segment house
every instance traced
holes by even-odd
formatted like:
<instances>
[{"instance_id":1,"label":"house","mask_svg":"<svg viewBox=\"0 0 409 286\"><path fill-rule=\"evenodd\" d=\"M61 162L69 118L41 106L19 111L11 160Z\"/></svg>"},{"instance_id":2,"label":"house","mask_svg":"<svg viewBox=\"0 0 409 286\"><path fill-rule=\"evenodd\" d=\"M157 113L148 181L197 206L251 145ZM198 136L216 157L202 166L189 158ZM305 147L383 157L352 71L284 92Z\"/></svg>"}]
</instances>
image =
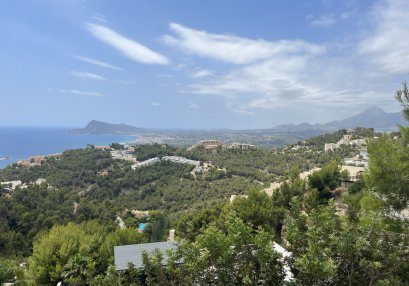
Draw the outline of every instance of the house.
<instances>
[{"instance_id":1,"label":"house","mask_svg":"<svg viewBox=\"0 0 409 286\"><path fill-rule=\"evenodd\" d=\"M149 159L132 165L131 167L134 171L135 170L142 167L147 166L154 164L158 162L160 162L160 158L156 157Z\"/></svg>"},{"instance_id":2,"label":"house","mask_svg":"<svg viewBox=\"0 0 409 286\"><path fill-rule=\"evenodd\" d=\"M334 149L338 148L337 144L335 143L326 143L324 146L324 150L327 151L334 151Z\"/></svg>"},{"instance_id":3,"label":"house","mask_svg":"<svg viewBox=\"0 0 409 286\"><path fill-rule=\"evenodd\" d=\"M201 141L196 145L192 147L204 147L206 149L212 150L216 149L220 146L223 146L223 142L219 140L205 140Z\"/></svg>"},{"instance_id":4,"label":"house","mask_svg":"<svg viewBox=\"0 0 409 286\"><path fill-rule=\"evenodd\" d=\"M94 149L101 150L109 150L112 148L109 146L94 146Z\"/></svg>"},{"instance_id":5,"label":"house","mask_svg":"<svg viewBox=\"0 0 409 286\"><path fill-rule=\"evenodd\" d=\"M274 250L282 256L281 260L283 263L283 267L285 274L285 276L284 281L289 282L294 281L294 276L288 263L286 260L288 258L292 256L292 253L287 251L287 250L280 245L275 242L273 242L273 246Z\"/></svg>"},{"instance_id":6,"label":"house","mask_svg":"<svg viewBox=\"0 0 409 286\"><path fill-rule=\"evenodd\" d=\"M228 147L231 149L232 149L249 150L255 148L255 145L240 143L233 143Z\"/></svg>"},{"instance_id":7,"label":"house","mask_svg":"<svg viewBox=\"0 0 409 286\"><path fill-rule=\"evenodd\" d=\"M7 189L14 190L15 190L15 188L22 185L22 181L21 180L18 180L14 181L10 181L0 182L0 186L1 186Z\"/></svg>"},{"instance_id":8,"label":"house","mask_svg":"<svg viewBox=\"0 0 409 286\"><path fill-rule=\"evenodd\" d=\"M51 154L48 154L47 156L48 158L52 158L56 160L61 160L61 159L63 155L62 153L55 153Z\"/></svg>"},{"instance_id":9,"label":"house","mask_svg":"<svg viewBox=\"0 0 409 286\"><path fill-rule=\"evenodd\" d=\"M341 183L341 186L347 188L362 178L363 178L365 167L352 166L342 165L341 168L342 171L347 170L349 173L349 178L345 181Z\"/></svg>"},{"instance_id":10,"label":"house","mask_svg":"<svg viewBox=\"0 0 409 286\"><path fill-rule=\"evenodd\" d=\"M168 258L167 251L169 250L173 250L177 249L178 244L171 240L165 242L147 243L130 245L118 246L114 246L115 267L117 271L124 270L128 269L128 264L131 263L133 264L135 268L143 268L143 253L152 254L155 250L159 250L163 254L162 265L166 267ZM293 255L285 249L280 245L273 241L273 246L274 250L282 256L281 260L283 263L285 275L284 281L290 282L294 280L293 274L288 264L285 260ZM169 237L174 237L174 230L170 230ZM179 263L183 263L183 261L179 261Z\"/></svg>"},{"instance_id":11,"label":"house","mask_svg":"<svg viewBox=\"0 0 409 286\"><path fill-rule=\"evenodd\" d=\"M168 241L166 242L161 242L138 244L119 246L115 246L114 249L115 266L116 270L124 270L128 269L128 264L132 262L135 268L143 268L143 253L152 254L156 249L163 253L162 265L166 266L168 257L167 252L169 250L175 250L177 247L177 243L173 241Z\"/></svg>"}]
</instances>

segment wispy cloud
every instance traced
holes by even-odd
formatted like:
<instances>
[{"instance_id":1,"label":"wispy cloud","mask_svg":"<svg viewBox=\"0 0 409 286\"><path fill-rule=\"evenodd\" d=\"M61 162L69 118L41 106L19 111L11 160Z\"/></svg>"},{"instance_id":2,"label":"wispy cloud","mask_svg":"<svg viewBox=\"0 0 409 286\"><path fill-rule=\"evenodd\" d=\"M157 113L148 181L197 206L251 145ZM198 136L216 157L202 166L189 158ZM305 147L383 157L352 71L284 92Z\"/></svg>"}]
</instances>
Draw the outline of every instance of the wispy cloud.
<instances>
[{"instance_id":1,"label":"wispy cloud","mask_svg":"<svg viewBox=\"0 0 409 286\"><path fill-rule=\"evenodd\" d=\"M386 0L380 2L373 7L371 14L375 26L373 33L364 38L360 43L359 48L360 55L368 56L371 63L375 64L376 68L389 73L405 73L409 72L409 50L407 40L409 37L409 20L408 22L409 1L405 0Z\"/></svg>"},{"instance_id":2,"label":"wispy cloud","mask_svg":"<svg viewBox=\"0 0 409 286\"><path fill-rule=\"evenodd\" d=\"M97 92L85 91L73 89L68 89L70 90L64 89L60 89L59 92L69 94L75 95L88 96L94 96L99 97L103 95Z\"/></svg>"},{"instance_id":3,"label":"wispy cloud","mask_svg":"<svg viewBox=\"0 0 409 286\"><path fill-rule=\"evenodd\" d=\"M91 18L91 19L99 22L107 24L106 23L108 22L105 15L100 13L95 13Z\"/></svg>"},{"instance_id":4,"label":"wispy cloud","mask_svg":"<svg viewBox=\"0 0 409 286\"><path fill-rule=\"evenodd\" d=\"M161 105L159 102L155 101L151 102L151 104L152 106L157 107Z\"/></svg>"},{"instance_id":5,"label":"wispy cloud","mask_svg":"<svg viewBox=\"0 0 409 286\"><path fill-rule=\"evenodd\" d=\"M285 54L303 53L318 54L324 52L323 46L314 44L301 40L286 40L276 41L254 40L231 35L218 34L214 34L189 28L176 23L171 23L170 28L177 36L165 35L162 40L169 45L180 49L188 53L218 60L229 63L238 64L248 64Z\"/></svg>"},{"instance_id":6,"label":"wispy cloud","mask_svg":"<svg viewBox=\"0 0 409 286\"><path fill-rule=\"evenodd\" d=\"M200 107L201 106L194 102L189 102L188 107L191 109L199 109Z\"/></svg>"},{"instance_id":7,"label":"wispy cloud","mask_svg":"<svg viewBox=\"0 0 409 286\"><path fill-rule=\"evenodd\" d=\"M322 15L318 17L316 17L309 15L308 17L307 15L307 20L312 27L329 27L333 25L338 21L337 18L332 15Z\"/></svg>"},{"instance_id":8,"label":"wispy cloud","mask_svg":"<svg viewBox=\"0 0 409 286\"><path fill-rule=\"evenodd\" d=\"M81 61L95 65L106 68L111 69L118 70L122 70L122 68L116 66L105 62L103 61L98 60L87 57L81 56L75 56L72 58L74 58Z\"/></svg>"},{"instance_id":9,"label":"wispy cloud","mask_svg":"<svg viewBox=\"0 0 409 286\"><path fill-rule=\"evenodd\" d=\"M392 37L398 30L401 39L408 38L409 22L404 21L403 13L396 15L397 11L409 11L409 2L403 6L403 0L387 0L387 3L397 2L400 6L390 9L381 9L377 6L373 11L376 29L374 34L361 42L358 50L356 40L322 44L318 44L296 40L267 41L260 39L255 40L228 35L213 34L203 31L199 31L176 24L171 24L171 29L177 36L164 35L164 40L167 44L179 48L188 55L198 55L222 62L237 65L218 72L219 77L207 77L208 73L198 70L198 75L192 73L190 77L195 80L181 88L179 92L223 96L228 102L225 107L233 112L250 115L255 114L255 110L269 110L297 104L301 107L308 103L316 108L332 108L341 106L358 109L365 107L368 103L392 106L387 86L389 80L373 72L373 66L369 66L362 54L373 59L368 45L363 48L367 41L384 37L388 39L389 46L372 47L379 56L381 52L391 57L395 56L388 65L383 66L384 69L402 72L409 66L409 58L404 42ZM384 24L384 14L397 16L398 20L389 24L388 29L380 29ZM346 19L350 16L343 13L338 18ZM393 28L404 26L405 30ZM396 21L405 23L400 26ZM399 42L395 47L392 43ZM386 64L382 61L376 64Z\"/></svg>"},{"instance_id":10,"label":"wispy cloud","mask_svg":"<svg viewBox=\"0 0 409 286\"><path fill-rule=\"evenodd\" d=\"M106 80L105 78L101 76L94 73L85 72L75 71L71 71L70 74L78 77L87 79L102 80Z\"/></svg>"},{"instance_id":11,"label":"wispy cloud","mask_svg":"<svg viewBox=\"0 0 409 286\"><path fill-rule=\"evenodd\" d=\"M197 79L206 78L212 76L213 76L213 72L209 70L205 69L201 69L203 70L198 70L190 74L191 78Z\"/></svg>"},{"instance_id":12,"label":"wispy cloud","mask_svg":"<svg viewBox=\"0 0 409 286\"><path fill-rule=\"evenodd\" d=\"M169 60L164 56L152 50L141 44L136 41L126 37L107 27L95 24L90 23L86 24L86 29L96 38L116 49L122 53L125 56L133 60L141 63L150 64L161 64L165 65L169 63Z\"/></svg>"}]
</instances>

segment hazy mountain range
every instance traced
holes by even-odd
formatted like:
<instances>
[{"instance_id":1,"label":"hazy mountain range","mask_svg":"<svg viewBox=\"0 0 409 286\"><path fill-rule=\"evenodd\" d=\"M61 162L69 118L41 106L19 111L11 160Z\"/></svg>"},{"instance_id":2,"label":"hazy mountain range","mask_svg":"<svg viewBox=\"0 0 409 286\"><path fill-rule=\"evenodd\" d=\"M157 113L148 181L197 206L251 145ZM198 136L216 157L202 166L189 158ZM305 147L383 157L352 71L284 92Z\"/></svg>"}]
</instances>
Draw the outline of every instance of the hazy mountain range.
<instances>
[{"instance_id":1,"label":"hazy mountain range","mask_svg":"<svg viewBox=\"0 0 409 286\"><path fill-rule=\"evenodd\" d=\"M198 141L206 139L218 139L224 141L225 143L238 142L253 144L263 146L280 146L291 143L324 133L340 129L360 127L373 128L377 131L390 131L397 130L397 124L405 124L402 113L388 113L377 107L372 107L352 117L341 120L333 121L323 124L316 124L302 123L297 125L293 124L285 124L266 129L231 130L227 129L202 130L154 129L149 129L122 124L114 124L93 120L83 128L71 130L75 134L105 134L134 135L138 135L138 143L163 143L182 146L192 145Z\"/></svg>"},{"instance_id":2,"label":"hazy mountain range","mask_svg":"<svg viewBox=\"0 0 409 286\"><path fill-rule=\"evenodd\" d=\"M308 123L302 123L298 125L291 124L287 124L276 126L271 129L286 129L290 128L292 129L303 130L311 128L317 129L328 130L328 131L333 130L352 128L358 127L373 128L377 131L391 131L396 130L398 124L405 124L402 112L392 113L388 113L377 107L372 107L354 116L346 118L342 120L332 121L327 123L321 124L316 124L312 125Z\"/></svg>"}]
</instances>

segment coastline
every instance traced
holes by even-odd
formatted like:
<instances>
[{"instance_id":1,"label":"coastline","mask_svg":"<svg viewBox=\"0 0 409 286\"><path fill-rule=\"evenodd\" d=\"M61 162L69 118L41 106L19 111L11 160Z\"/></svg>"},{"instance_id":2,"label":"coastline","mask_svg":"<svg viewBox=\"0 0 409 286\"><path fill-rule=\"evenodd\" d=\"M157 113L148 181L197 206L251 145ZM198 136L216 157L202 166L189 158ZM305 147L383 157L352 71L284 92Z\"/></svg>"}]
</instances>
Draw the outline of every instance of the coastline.
<instances>
[{"instance_id":1,"label":"coastline","mask_svg":"<svg viewBox=\"0 0 409 286\"><path fill-rule=\"evenodd\" d=\"M98 145L109 145L113 143L130 143L137 140L139 136L127 135L82 135L76 134L74 135L69 133L70 128L57 128L53 127L47 128L43 127L39 128L33 127L0 127L0 138L5 139L0 141L0 169L4 168L20 160L25 160L31 157L46 154L60 153L72 149L86 148L87 144Z\"/></svg>"}]
</instances>

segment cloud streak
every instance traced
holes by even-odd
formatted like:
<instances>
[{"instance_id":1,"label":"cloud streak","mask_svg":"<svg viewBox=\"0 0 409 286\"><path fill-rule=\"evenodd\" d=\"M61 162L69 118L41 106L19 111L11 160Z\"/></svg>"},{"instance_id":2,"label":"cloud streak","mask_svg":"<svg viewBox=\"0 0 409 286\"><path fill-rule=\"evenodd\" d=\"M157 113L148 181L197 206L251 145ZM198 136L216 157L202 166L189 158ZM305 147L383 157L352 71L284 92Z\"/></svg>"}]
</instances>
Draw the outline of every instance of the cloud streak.
<instances>
[{"instance_id":1,"label":"cloud streak","mask_svg":"<svg viewBox=\"0 0 409 286\"><path fill-rule=\"evenodd\" d=\"M201 69L203 70L198 70L194 72L190 75L191 78L196 79L206 78L214 75L212 71L205 69Z\"/></svg>"},{"instance_id":2,"label":"cloud streak","mask_svg":"<svg viewBox=\"0 0 409 286\"><path fill-rule=\"evenodd\" d=\"M116 70L120 71L123 69L121 68L116 66L105 62L103 61L98 60L87 57L81 56L75 56L72 58L74 58L81 61L95 65L101 67Z\"/></svg>"},{"instance_id":3,"label":"cloud streak","mask_svg":"<svg viewBox=\"0 0 409 286\"><path fill-rule=\"evenodd\" d=\"M148 64L158 64L165 65L169 64L169 60L164 56L133 40L122 35L111 29L101 25L89 23L86 24L86 28L90 33L93 36L108 45L114 48L120 52L120 53L134 61L141 63Z\"/></svg>"},{"instance_id":4,"label":"cloud streak","mask_svg":"<svg viewBox=\"0 0 409 286\"><path fill-rule=\"evenodd\" d=\"M77 95L86 96L92 96L99 97L103 95L97 92L85 91L74 89L68 89L70 90L64 89L60 89L59 92L67 94Z\"/></svg>"},{"instance_id":5,"label":"cloud streak","mask_svg":"<svg viewBox=\"0 0 409 286\"><path fill-rule=\"evenodd\" d=\"M106 80L105 78L101 76L94 73L85 72L75 71L71 71L70 74L74 76L86 79L102 80Z\"/></svg>"}]
</instances>

